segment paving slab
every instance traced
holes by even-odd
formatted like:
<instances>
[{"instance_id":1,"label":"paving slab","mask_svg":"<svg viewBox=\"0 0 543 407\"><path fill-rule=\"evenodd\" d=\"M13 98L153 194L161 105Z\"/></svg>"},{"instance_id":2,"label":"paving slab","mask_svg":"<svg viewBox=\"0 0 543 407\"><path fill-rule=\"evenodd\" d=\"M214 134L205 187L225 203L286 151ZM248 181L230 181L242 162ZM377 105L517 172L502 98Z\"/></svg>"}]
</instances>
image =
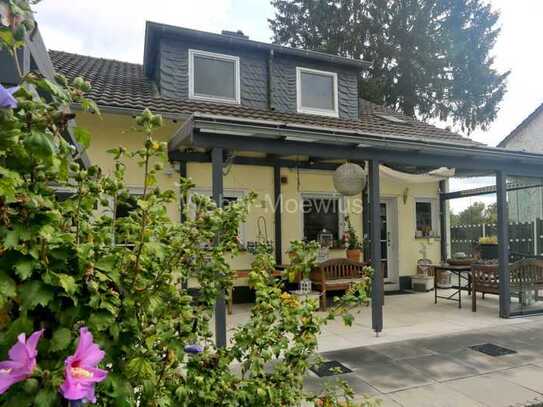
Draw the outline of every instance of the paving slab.
<instances>
[{"instance_id":1,"label":"paving slab","mask_svg":"<svg viewBox=\"0 0 543 407\"><path fill-rule=\"evenodd\" d=\"M422 373L436 381L440 382L477 375L479 372L474 368L458 362L446 355L441 355L430 355L401 360L397 363L406 364L412 366Z\"/></svg>"},{"instance_id":2,"label":"paving slab","mask_svg":"<svg viewBox=\"0 0 543 407\"><path fill-rule=\"evenodd\" d=\"M484 405L442 384L432 384L429 385L407 390L391 393L389 396L399 404L404 407L485 407Z\"/></svg>"},{"instance_id":3,"label":"paving slab","mask_svg":"<svg viewBox=\"0 0 543 407\"><path fill-rule=\"evenodd\" d=\"M457 334L449 336L444 336L437 338L432 338L420 340L420 345L436 353L454 353L462 350L467 349L471 346L486 343L493 343L494 338L488 334L482 333L471 333L467 334Z\"/></svg>"},{"instance_id":4,"label":"paving slab","mask_svg":"<svg viewBox=\"0 0 543 407\"><path fill-rule=\"evenodd\" d=\"M506 380L517 384L530 390L543 394L543 367L532 365L529 365L505 370L495 373Z\"/></svg>"},{"instance_id":5,"label":"paving slab","mask_svg":"<svg viewBox=\"0 0 543 407\"><path fill-rule=\"evenodd\" d=\"M340 362L353 370L364 366L368 364L372 364L390 362L393 360L386 355L370 348L358 347L359 348L346 349L344 350L321 353L322 357L327 360L336 360Z\"/></svg>"},{"instance_id":6,"label":"paving slab","mask_svg":"<svg viewBox=\"0 0 543 407\"><path fill-rule=\"evenodd\" d=\"M428 349L423 346L418 345L417 341L406 341L404 342L399 342L387 344L371 346L370 349L379 353L383 354L393 360L399 360L408 358L412 358L421 356L425 356L435 354L432 350Z\"/></svg>"},{"instance_id":7,"label":"paving slab","mask_svg":"<svg viewBox=\"0 0 543 407\"><path fill-rule=\"evenodd\" d=\"M484 405L495 407L509 407L519 403L537 399L540 394L505 379L501 376L495 373L455 380L445 383L446 386Z\"/></svg>"},{"instance_id":8,"label":"paving slab","mask_svg":"<svg viewBox=\"0 0 543 407\"><path fill-rule=\"evenodd\" d=\"M326 384L332 384L340 382L338 381L343 381L349 384L356 395L379 395L378 391L360 378L357 374L353 373L344 374L326 377L321 378L312 373L304 377L304 389L313 394L319 394L325 388Z\"/></svg>"},{"instance_id":9,"label":"paving slab","mask_svg":"<svg viewBox=\"0 0 543 407\"><path fill-rule=\"evenodd\" d=\"M516 359L512 359L505 356L501 357L494 357L469 349L463 349L463 350L448 354L449 358L454 361L465 365L474 368L477 372L482 374L507 369L521 365L523 364Z\"/></svg>"},{"instance_id":10,"label":"paving slab","mask_svg":"<svg viewBox=\"0 0 543 407\"><path fill-rule=\"evenodd\" d=\"M381 392L385 394L392 392L432 383L436 383L432 379L416 369L410 366L402 365L394 361L389 362L374 363L363 365L353 372L360 377L364 381L368 383Z\"/></svg>"}]
</instances>

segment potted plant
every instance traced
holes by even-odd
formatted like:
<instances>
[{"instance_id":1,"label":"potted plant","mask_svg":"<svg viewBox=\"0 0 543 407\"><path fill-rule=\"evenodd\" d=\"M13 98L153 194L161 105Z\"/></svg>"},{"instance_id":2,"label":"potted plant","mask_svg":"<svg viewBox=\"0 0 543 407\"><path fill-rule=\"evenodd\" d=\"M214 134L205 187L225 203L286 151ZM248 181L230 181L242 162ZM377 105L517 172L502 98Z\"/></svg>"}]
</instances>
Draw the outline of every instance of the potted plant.
<instances>
[{"instance_id":1,"label":"potted plant","mask_svg":"<svg viewBox=\"0 0 543 407\"><path fill-rule=\"evenodd\" d=\"M498 258L498 244L496 236L487 236L485 237L481 237L479 240L481 259L486 260L492 260Z\"/></svg>"},{"instance_id":2,"label":"potted plant","mask_svg":"<svg viewBox=\"0 0 543 407\"><path fill-rule=\"evenodd\" d=\"M351 223L349 217L345 217L345 232L343 238L343 242L345 246L346 250L346 257L351 260L358 262L362 262L362 243L359 239L354 228Z\"/></svg>"},{"instance_id":3,"label":"potted plant","mask_svg":"<svg viewBox=\"0 0 543 407\"><path fill-rule=\"evenodd\" d=\"M305 293L310 293L312 284L311 285L310 275L317 262L318 251L320 246L318 242L314 241L307 242L301 241L291 241L288 253L290 259L290 263L287 268L286 272L290 282L299 281L299 291Z\"/></svg>"}]
</instances>

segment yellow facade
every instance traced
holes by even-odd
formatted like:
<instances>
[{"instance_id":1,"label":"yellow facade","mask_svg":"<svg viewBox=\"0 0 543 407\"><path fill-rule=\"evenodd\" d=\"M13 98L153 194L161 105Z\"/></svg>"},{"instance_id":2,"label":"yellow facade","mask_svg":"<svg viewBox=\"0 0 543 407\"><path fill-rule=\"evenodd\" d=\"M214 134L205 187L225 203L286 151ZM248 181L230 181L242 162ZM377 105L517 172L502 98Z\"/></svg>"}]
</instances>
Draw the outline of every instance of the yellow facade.
<instances>
[{"instance_id":1,"label":"yellow facade","mask_svg":"<svg viewBox=\"0 0 543 407\"><path fill-rule=\"evenodd\" d=\"M381 180L381 196L393 205L395 210L389 222L391 227L391 246L397 273L396 278L416 274L416 262L421 256L420 250L423 242L427 247L427 257L436 262L440 260L440 246L438 238L423 239L415 237L415 199L431 199L437 206L438 190L438 182L422 184L407 184L382 175ZM247 222L243 227L243 236L246 241L254 241L267 230L267 239L274 240L273 171L272 167L233 165L225 171L224 182L225 195L232 194L239 195L253 191L258 194L258 200L251 209ZM287 250L290 241L302 239L303 233L302 224L301 200L303 194L335 194L331 172L310 170L299 170L283 168L280 173L286 180L281 189L284 205L282 213L282 242L283 252ZM133 117L126 115L105 113L100 121L94 114L78 113L78 125L90 130L93 136L88 154L92 163L98 164L106 171L112 171L112 157L105 151L121 145L132 151L141 147L144 135L135 131ZM211 193L211 165L207 163L188 163L187 168L188 175L197 186L196 192ZM362 236L363 232L362 228L361 197L345 198L344 205L357 232ZM158 178L159 185L164 189L177 189L179 175L173 166L167 166ZM133 162L127 166L127 183L136 189L142 186L142 170ZM154 137L166 142L181 124L166 120L165 126ZM253 257L247 253L243 253L238 258L231 260L234 269L248 269ZM173 205L167 209L173 219L180 219L179 206ZM344 250L332 250L331 257L344 257ZM283 258L286 262L288 257L284 254Z\"/></svg>"}]
</instances>

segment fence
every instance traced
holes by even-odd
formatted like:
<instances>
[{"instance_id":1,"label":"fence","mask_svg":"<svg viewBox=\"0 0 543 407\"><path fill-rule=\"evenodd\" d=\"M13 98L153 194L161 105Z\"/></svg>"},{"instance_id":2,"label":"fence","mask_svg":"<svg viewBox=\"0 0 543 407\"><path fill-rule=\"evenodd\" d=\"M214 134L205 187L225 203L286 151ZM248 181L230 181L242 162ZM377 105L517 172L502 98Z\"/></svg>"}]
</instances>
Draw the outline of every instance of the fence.
<instances>
[{"instance_id":1,"label":"fence","mask_svg":"<svg viewBox=\"0 0 543 407\"><path fill-rule=\"evenodd\" d=\"M516 254L530 256L543 254L543 219L536 219L535 221L522 223L509 223L509 248L511 252ZM476 225L459 225L451 226L450 232L451 240L451 254L462 252L471 257L474 249L477 245L480 237L493 236L497 236L497 226L494 224L480 224Z\"/></svg>"}]
</instances>

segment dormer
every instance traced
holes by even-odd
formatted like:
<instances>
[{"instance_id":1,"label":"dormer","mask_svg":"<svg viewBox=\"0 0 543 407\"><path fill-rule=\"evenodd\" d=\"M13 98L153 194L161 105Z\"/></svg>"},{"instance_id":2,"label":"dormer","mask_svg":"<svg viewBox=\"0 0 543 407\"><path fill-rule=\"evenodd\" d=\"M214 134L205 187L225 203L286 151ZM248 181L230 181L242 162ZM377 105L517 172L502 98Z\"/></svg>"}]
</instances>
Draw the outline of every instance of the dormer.
<instances>
[{"instance_id":1,"label":"dormer","mask_svg":"<svg viewBox=\"0 0 543 407\"><path fill-rule=\"evenodd\" d=\"M351 119L358 119L358 78L366 62L318 52L296 49L254 41L240 31L223 31L221 35L150 22L146 27L144 70L147 77L153 79L161 96L174 99L239 105L259 109Z\"/></svg>"}]
</instances>

